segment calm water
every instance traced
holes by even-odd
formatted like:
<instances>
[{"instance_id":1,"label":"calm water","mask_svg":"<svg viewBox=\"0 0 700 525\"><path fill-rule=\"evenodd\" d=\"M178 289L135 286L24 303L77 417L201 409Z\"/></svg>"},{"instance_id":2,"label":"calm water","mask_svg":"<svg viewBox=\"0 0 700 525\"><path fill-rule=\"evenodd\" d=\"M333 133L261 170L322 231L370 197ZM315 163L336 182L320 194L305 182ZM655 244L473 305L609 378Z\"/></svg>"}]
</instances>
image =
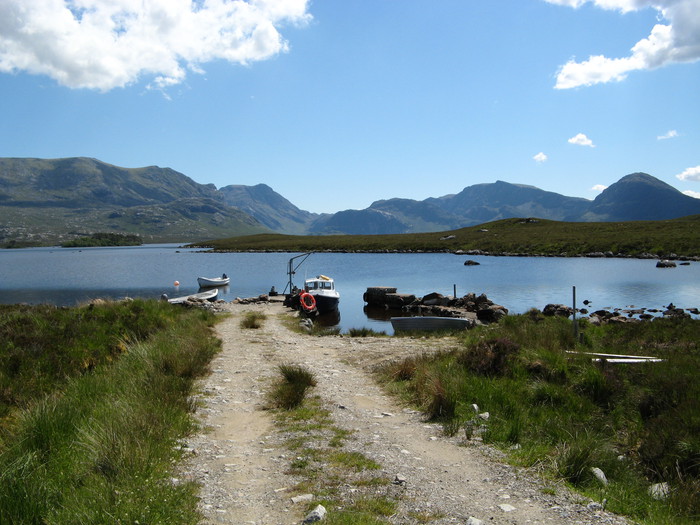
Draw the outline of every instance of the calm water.
<instances>
[{"instance_id":1,"label":"calm water","mask_svg":"<svg viewBox=\"0 0 700 525\"><path fill-rule=\"evenodd\" d=\"M511 313L521 313L533 307L542 308L548 303L572 304L572 287L576 286L578 307L584 299L591 300L593 309L631 306L653 308L660 308L672 302L682 308L700 307L700 263L669 269L657 269L653 260L553 258L468 257L479 262L481 266L463 266L467 257L448 254L336 254L314 253L305 260L294 277L294 284L301 285L305 277L319 274L332 275L341 294L340 326L343 331L355 327L369 327L390 332L391 328L387 320L371 318L364 312L363 292L370 286L395 286L399 292L421 295L436 291L451 296L455 286L459 297L469 292L484 293L495 302L507 307ZM39 248L16 250L0 250L0 303L51 303L59 305L72 305L93 298L158 297L165 292L171 297L198 291L197 276L219 276L226 272L231 278L231 284L220 291L220 298L229 301L237 297L249 297L267 293L273 285L282 293L287 283L287 261L296 254L276 253L270 254L254 253L214 254L181 248L176 245L148 245L140 247L71 249L63 248Z\"/></svg>"}]
</instances>

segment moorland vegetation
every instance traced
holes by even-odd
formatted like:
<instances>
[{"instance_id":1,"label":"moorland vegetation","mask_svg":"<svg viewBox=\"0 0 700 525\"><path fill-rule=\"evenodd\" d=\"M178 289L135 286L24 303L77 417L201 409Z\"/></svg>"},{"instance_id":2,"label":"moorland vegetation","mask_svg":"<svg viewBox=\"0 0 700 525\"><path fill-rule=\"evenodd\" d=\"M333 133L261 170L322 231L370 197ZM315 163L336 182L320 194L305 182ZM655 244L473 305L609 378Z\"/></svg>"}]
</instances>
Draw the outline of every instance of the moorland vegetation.
<instances>
[{"instance_id":1,"label":"moorland vegetation","mask_svg":"<svg viewBox=\"0 0 700 525\"><path fill-rule=\"evenodd\" d=\"M276 251L299 252L315 251L358 252L465 252L475 251L493 255L544 255L548 256L609 255L619 256L692 257L700 256L700 214L673 220L582 223L532 219L506 219L471 227L446 232L384 235L347 235L297 236L277 234L261 234L206 241L192 246L211 248L216 251Z\"/></svg>"},{"instance_id":2,"label":"moorland vegetation","mask_svg":"<svg viewBox=\"0 0 700 525\"><path fill-rule=\"evenodd\" d=\"M415 355L379 370L376 378L402 400L420 408L427 419L441 423L446 434L461 437L466 447L476 438L503 449L514 463L534 469L555 484L562 480L613 510L643 523L696 523L700 510L700 321L684 318L596 326L580 320L578 338L569 319L543 316L535 310L476 328L458 336L454 350L432 355ZM211 330L216 316L204 310L175 308L163 301L98 302L71 308L17 305L0 306L0 515L10 523L199 523L196 483L178 480L177 467L187 452L182 440L195 429L193 397L196 379L203 376L220 347ZM281 410L309 418L324 413L322 401L306 395L315 382L314 373L291 365L279 368L284 380L269 387ZM660 362L620 364L594 359L582 352L655 356ZM373 523L385 523L387 509L369 512ZM265 318L252 316L242 328L258 328ZM603 483L592 468L601 469L608 482ZM336 441L343 429L334 429ZM650 494L651 486L663 487Z\"/></svg>"},{"instance_id":3,"label":"moorland vegetation","mask_svg":"<svg viewBox=\"0 0 700 525\"><path fill-rule=\"evenodd\" d=\"M543 316L536 309L523 315L508 316L498 323L466 331L457 350L431 356L414 356L384 368L380 380L408 403L420 407L429 420L442 422L446 434L462 436L466 445L477 437L506 451L514 463L539 470L545 477L566 482L612 510L644 523L697 523L700 510L700 322L692 319L657 319L652 322L596 326L583 322L579 340L575 338L570 319ZM660 362L621 364L593 358L591 353L655 356ZM593 469L601 469L607 481L601 481Z\"/></svg>"},{"instance_id":4,"label":"moorland vegetation","mask_svg":"<svg viewBox=\"0 0 700 525\"><path fill-rule=\"evenodd\" d=\"M0 512L1 522L19 524L74 523L198 523L200 518L196 508L198 486L192 482L179 482L173 469L186 452L177 443L195 428L192 399L195 380L207 371L209 362L220 346L211 333L214 316L202 310L175 308L165 302L136 300L116 303L99 303L71 308L12 305L0 306Z\"/></svg>"},{"instance_id":5,"label":"moorland vegetation","mask_svg":"<svg viewBox=\"0 0 700 525\"><path fill-rule=\"evenodd\" d=\"M61 247L98 247L121 246L139 246L143 244L143 240L139 235L133 234L124 234L104 232L87 235L62 243Z\"/></svg>"}]
</instances>

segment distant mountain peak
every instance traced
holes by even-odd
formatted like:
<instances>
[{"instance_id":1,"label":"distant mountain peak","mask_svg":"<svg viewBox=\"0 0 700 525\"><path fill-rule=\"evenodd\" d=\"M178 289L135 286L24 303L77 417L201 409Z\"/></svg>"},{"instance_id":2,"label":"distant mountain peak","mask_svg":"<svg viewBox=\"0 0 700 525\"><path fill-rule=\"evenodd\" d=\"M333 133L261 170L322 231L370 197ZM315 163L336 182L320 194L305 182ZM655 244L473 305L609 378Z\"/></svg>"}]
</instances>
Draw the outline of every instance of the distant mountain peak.
<instances>
[{"instance_id":1,"label":"distant mountain peak","mask_svg":"<svg viewBox=\"0 0 700 525\"><path fill-rule=\"evenodd\" d=\"M700 213L700 201L684 194L670 185L646 173L636 172L625 176L598 195L580 221L621 221L644 220L666 220Z\"/></svg>"}]
</instances>

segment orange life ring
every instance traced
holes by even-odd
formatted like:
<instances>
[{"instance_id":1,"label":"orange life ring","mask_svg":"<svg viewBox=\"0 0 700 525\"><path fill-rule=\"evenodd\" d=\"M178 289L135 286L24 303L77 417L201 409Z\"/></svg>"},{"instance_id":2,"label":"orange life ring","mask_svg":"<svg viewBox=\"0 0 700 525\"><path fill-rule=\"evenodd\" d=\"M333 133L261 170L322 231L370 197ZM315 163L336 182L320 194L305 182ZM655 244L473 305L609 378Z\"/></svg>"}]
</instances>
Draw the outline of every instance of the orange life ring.
<instances>
[{"instance_id":1,"label":"orange life ring","mask_svg":"<svg viewBox=\"0 0 700 525\"><path fill-rule=\"evenodd\" d=\"M300 295L300 303L302 307L305 311L309 312L313 311L316 307L316 301L314 297L310 294L306 292L302 292Z\"/></svg>"}]
</instances>

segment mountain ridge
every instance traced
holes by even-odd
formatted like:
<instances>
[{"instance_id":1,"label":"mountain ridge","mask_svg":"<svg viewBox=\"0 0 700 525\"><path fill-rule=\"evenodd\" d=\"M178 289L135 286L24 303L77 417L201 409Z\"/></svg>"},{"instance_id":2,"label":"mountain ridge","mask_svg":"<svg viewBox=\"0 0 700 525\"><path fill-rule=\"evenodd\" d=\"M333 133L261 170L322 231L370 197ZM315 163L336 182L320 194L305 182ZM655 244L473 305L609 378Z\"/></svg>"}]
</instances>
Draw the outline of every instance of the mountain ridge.
<instances>
[{"instance_id":1,"label":"mountain ridge","mask_svg":"<svg viewBox=\"0 0 700 525\"><path fill-rule=\"evenodd\" d=\"M329 214L318 214L300 209L266 184L250 186L233 184L217 189L214 184L200 184L174 169L155 166L124 168L86 157L72 157L62 159L0 158L0 245L16 240L29 243L47 243L98 231L141 233L148 242L187 242L270 231L295 235L416 233L451 230L509 218L525 217L574 222L598 222L671 219L700 213L700 202L646 173L633 173L623 177L592 200L566 196L524 184L514 184L500 180L468 186L456 193L419 200L393 198L376 200L364 210L343 210Z\"/></svg>"}]
</instances>

